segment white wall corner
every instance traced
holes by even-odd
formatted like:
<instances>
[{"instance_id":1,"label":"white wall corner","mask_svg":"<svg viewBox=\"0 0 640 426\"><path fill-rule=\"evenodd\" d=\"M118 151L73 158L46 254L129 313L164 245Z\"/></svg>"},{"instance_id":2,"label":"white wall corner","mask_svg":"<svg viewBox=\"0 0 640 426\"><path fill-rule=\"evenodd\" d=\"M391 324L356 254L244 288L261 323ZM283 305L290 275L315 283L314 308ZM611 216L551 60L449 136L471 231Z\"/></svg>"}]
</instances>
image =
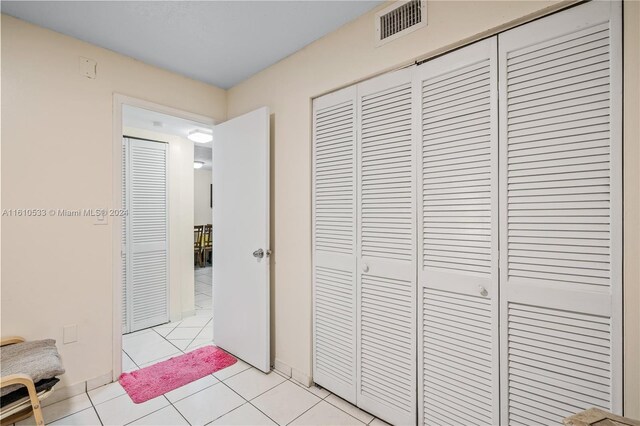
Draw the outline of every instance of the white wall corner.
<instances>
[{"instance_id":1,"label":"white wall corner","mask_svg":"<svg viewBox=\"0 0 640 426\"><path fill-rule=\"evenodd\" d=\"M311 376L308 375L300 371L293 368L291 368L291 375L292 379L306 387L310 387L313 384Z\"/></svg>"},{"instance_id":2,"label":"white wall corner","mask_svg":"<svg viewBox=\"0 0 640 426\"><path fill-rule=\"evenodd\" d=\"M183 311L182 314L182 319L190 317L195 315L195 309L193 310Z\"/></svg>"},{"instance_id":3,"label":"white wall corner","mask_svg":"<svg viewBox=\"0 0 640 426\"><path fill-rule=\"evenodd\" d=\"M292 377L292 368L278 359L274 359L274 369L288 377Z\"/></svg>"}]
</instances>

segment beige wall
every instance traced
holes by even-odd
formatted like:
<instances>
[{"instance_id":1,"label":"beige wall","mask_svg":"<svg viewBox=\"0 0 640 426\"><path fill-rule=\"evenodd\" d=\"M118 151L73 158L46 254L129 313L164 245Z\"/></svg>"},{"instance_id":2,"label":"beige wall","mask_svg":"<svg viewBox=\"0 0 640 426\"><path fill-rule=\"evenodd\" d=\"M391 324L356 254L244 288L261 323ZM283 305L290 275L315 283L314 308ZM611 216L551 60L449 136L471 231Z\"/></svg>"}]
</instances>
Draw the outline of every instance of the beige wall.
<instances>
[{"instance_id":1,"label":"beige wall","mask_svg":"<svg viewBox=\"0 0 640 426\"><path fill-rule=\"evenodd\" d=\"M428 26L406 37L375 49L372 12L364 16L229 90L225 109L225 92L2 15L2 169L2 208L50 207L76 208L109 205L112 198L111 127L112 92L121 93L224 120L265 104L272 109L272 243L274 251L273 332L276 358L302 375L311 375L311 231L310 106L313 97L420 58L425 58L559 7L562 1L480 2L428 2ZM64 382L73 383L107 373L111 368L111 226L94 226L89 220L53 218L38 219L2 218L2 334L22 334L29 338L53 337L61 341L62 325L79 323L79 343L60 345L68 370ZM639 114L640 3L625 1L625 400L626 414L640 418L640 261L640 183ZM98 79L89 81L77 75L79 55L98 60ZM25 310L48 312L29 323L22 320Z\"/></svg>"},{"instance_id":2,"label":"beige wall","mask_svg":"<svg viewBox=\"0 0 640 426\"><path fill-rule=\"evenodd\" d=\"M169 217L169 288L171 321L179 321L184 317L195 314L195 302L193 250L194 187L193 170L194 147L193 142L185 138L136 128L126 127L122 130L124 135L168 143Z\"/></svg>"},{"instance_id":3,"label":"beige wall","mask_svg":"<svg viewBox=\"0 0 640 426\"><path fill-rule=\"evenodd\" d=\"M212 224L212 210L210 202L210 186L212 182L212 171L200 169L196 170L192 168L194 177L194 224L197 225Z\"/></svg>"},{"instance_id":4,"label":"beige wall","mask_svg":"<svg viewBox=\"0 0 640 426\"><path fill-rule=\"evenodd\" d=\"M113 178L112 149L113 93L120 93L222 120L226 117L226 94L223 90L173 74L66 36L2 15L2 168L2 208L91 208L111 206ZM2 267L1 333L22 335L29 339L51 337L57 340L67 370L62 384L70 385L110 373L112 369L112 221L106 226L96 226L90 218L47 217L43 218L4 217L2 221ZM82 78L78 72L78 59L82 56L97 60L97 79ZM62 328L69 324L78 324L78 342L62 345Z\"/></svg>"},{"instance_id":5,"label":"beige wall","mask_svg":"<svg viewBox=\"0 0 640 426\"><path fill-rule=\"evenodd\" d=\"M427 6L428 26L394 42L375 49L373 11L238 85L228 91L228 116L233 117L263 105L271 107L274 136L272 152L274 157L273 202L272 206L274 251L274 311L275 359L304 374L311 375L311 121L311 99L317 96L390 69L413 62L417 58L426 58L558 8L567 2L543 1L515 1L509 2L477 1L428 1ZM640 399L638 387L638 332L638 224L638 133L635 127L624 144L627 152L626 193L628 201L634 199L634 206L627 204L626 216L634 218L627 225L627 280L625 286L627 297L627 360L626 393L628 412L640 417ZM637 58L638 42L637 29L640 24L637 14L638 3L626 4L634 13L628 17L627 27L632 26L625 36L626 50L633 50L636 59L634 71L636 86L630 97L637 101ZM637 126L638 109L636 103L634 112L626 111L633 118L630 125Z\"/></svg>"}]
</instances>

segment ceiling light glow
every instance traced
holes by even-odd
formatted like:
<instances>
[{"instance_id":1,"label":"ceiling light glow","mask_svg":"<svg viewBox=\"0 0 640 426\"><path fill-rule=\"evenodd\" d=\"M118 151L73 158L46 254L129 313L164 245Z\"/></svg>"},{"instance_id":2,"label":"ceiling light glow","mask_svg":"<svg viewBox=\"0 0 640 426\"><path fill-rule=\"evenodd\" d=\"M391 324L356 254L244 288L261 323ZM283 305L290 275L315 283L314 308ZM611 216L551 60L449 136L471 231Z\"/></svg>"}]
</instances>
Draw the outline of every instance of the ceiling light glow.
<instances>
[{"instance_id":1,"label":"ceiling light glow","mask_svg":"<svg viewBox=\"0 0 640 426\"><path fill-rule=\"evenodd\" d=\"M190 131L188 135L188 139L198 143L205 143L210 142L213 140L213 136L211 131L206 130L196 129L197 130Z\"/></svg>"}]
</instances>

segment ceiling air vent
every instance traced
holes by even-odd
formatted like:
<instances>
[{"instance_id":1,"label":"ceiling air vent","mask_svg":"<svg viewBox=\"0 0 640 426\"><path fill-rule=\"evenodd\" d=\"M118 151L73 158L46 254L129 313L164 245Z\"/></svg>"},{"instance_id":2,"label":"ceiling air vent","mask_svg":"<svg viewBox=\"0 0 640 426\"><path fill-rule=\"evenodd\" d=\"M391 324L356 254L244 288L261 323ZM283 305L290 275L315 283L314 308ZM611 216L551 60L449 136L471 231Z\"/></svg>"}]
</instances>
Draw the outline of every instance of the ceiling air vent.
<instances>
[{"instance_id":1,"label":"ceiling air vent","mask_svg":"<svg viewBox=\"0 0 640 426\"><path fill-rule=\"evenodd\" d=\"M418 29L426 25L426 18L425 1L421 0L410 0L408 1L398 1L389 7L382 10L376 14L376 25L377 45L381 45Z\"/></svg>"}]
</instances>

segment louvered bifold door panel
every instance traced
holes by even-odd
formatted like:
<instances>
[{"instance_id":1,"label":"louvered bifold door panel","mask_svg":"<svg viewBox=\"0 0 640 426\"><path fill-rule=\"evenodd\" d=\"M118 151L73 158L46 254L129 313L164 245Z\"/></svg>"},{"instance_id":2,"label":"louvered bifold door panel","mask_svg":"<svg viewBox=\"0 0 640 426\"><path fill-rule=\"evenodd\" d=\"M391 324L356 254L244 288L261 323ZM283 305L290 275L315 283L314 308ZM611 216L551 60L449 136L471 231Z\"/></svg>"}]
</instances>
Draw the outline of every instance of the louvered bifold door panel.
<instances>
[{"instance_id":1,"label":"louvered bifold door panel","mask_svg":"<svg viewBox=\"0 0 640 426\"><path fill-rule=\"evenodd\" d=\"M127 300L127 258L126 254L127 240L127 220L128 214L121 217L121 293L121 307L122 333L129 333L129 325L127 321L128 315L127 311L128 307ZM127 210L127 162L128 140L127 138L123 138L122 144L121 171L122 180L121 185L121 208Z\"/></svg>"},{"instance_id":2,"label":"louvered bifold door panel","mask_svg":"<svg viewBox=\"0 0 640 426\"><path fill-rule=\"evenodd\" d=\"M358 406L393 424L414 424L416 415L416 383L415 282L416 278L415 261L415 134L413 73L414 67L379 77L358 85L358 239L359 243L358 302Z\"/></svg>"},{"instance_id":3,"label":"louvered bifold door panel","mask_svg":"<svg viewBox=\"0 0 640 426\"><path fill-rule=\"evenodd\" d=\"M621 4L614 2L590 2L499 35L500 95L500 124L501 302L502 422L512 424L560 424L563 418L590 407L598 407L621 414L621 358L622 354L621 293Z\"/></svg>"},{"instance_id":4,"label":"louvered bifold door panel","mask_svg":"<svg viewBox=\"0 0 640 426\"><path fill-rule=\"evenodd\" d=\"M418 66L420 122L419 185L418 260L418 281L420 285L419 340L418 352L419 372L419 423L427 425L490 425L499 423L498 266L498 203L497 51L497 39L493 37Z\"/></svg>"},{"instance_id":5,"label":"louvered bifold door panel","mask_svg":"<svg viewBox=\"0 0 640 426\"><path fill-rule=\"evenodd\" d=\"M131 332L163 323L169 321L168 268L168 241L167 144L137 139L129 139L128 201L130 217L127 228L128 258L127 284L129 288L130 317L128 318Z\"/></svg>"},{"instance_id":6,"label":"louvered bifold door panel","mask_svg":"<svg viewBox=\"0 0 640 426\"><path fill-rule=\"evenodd\" d=\"M314 295L313 318L313 374L315 382L351 402L356 404L356 249L355 230L356 175L355 166L356 144L355 124L356 105L355 86L313 100L314 127L313 134L313 247L313 283Z\"/></svg>"}]
</instances>

